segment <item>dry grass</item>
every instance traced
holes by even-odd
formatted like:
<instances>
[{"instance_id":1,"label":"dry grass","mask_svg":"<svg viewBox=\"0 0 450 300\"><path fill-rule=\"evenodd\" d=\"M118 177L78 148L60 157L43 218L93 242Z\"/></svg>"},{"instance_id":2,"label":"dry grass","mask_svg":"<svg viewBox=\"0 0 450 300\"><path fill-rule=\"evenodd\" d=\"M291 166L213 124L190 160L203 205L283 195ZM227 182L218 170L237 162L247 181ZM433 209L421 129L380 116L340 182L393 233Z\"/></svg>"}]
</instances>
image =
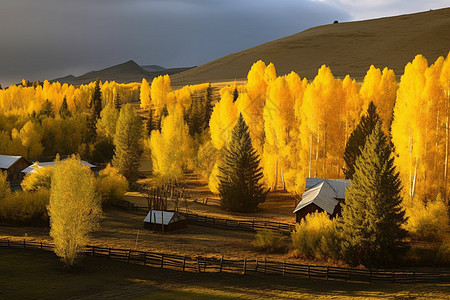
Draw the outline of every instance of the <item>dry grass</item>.
<instances>
[{"instance_id":1,"label":"dry grass","mask_svg":"<svg viewBox=\"0 0 450 300\"><path fill-rule=\"evenodd\" d=\"M67 299L171 299L256 299L309 299L313 298L326 299L449 299L450 284L369 284L344 282L257 276L243 276L220 273L185 273L117 262L99 258L86 257L82 264L70 272L64 269L54 254L36 250L4 249L0 250L0 298L7 299Z\"/></svg>"},{"instance_id":2,"label":"dry grass","mask_svg":"<svg viewBox=\"0 0 450 300\"><path fill-rule=\"evenodd\" d=\"M181 85L204 82L229 81L236 79L245 79L248 71L254 62L261 59L267 63L273 62L279 75L295 71L301 76L312 80L315 76L319 67L323 64L329 65L335 75L343 77L347 74L360 79L369 68L371 64L381 68L388 67L394 70L397 75L402 74L405 64L414 58L416 54L422 54L430 61L434 61L439 56L444 56L448 54L450 49L450 41L448 37L450 25L450 8L442 9L407 15L363 21L325 25L317 27L236 53L231 54L206 64L172 76L172 82L176 85Z\"/></svg>"}]
</instances>

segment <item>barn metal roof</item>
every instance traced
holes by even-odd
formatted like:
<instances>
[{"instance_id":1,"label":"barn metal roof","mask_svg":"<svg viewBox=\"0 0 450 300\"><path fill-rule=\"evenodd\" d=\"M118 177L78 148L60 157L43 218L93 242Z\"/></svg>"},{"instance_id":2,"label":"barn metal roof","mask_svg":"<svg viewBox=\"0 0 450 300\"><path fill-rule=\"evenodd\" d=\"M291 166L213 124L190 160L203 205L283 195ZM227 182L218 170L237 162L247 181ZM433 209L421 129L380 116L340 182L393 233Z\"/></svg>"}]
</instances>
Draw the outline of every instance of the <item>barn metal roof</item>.
<instances>
[{"instance_id":1,"label":"barn metal roof","mask_svg":"<svg viewBox=\"0 0 450 300\"><path fill-rule=\"evenodd\" d=\"M23 170L22 169L22 173L32 173L36 172L36 168L41 168L55 165L55 161L51 161L53 162L36 162L29 166ZM90 168L95 168L96 166L89 163L83 160L82 159L81 163L86 166Z\"/></svg>"},{"instance_id":2,"label":"barn metal roof","mask_svg":"<svg viewBox=\"0 0 450 300\"><path fill-rule=\"evenodd\" d=\"M16 156L4 155L0 155L0 169L8 169L18 161L22 156Z\"/></svg>"},{"instance_id":3,"label":"barn metal roof","mask_svg":"<svg viewBox=\"0 0 450 300\"><path fill-rule=\"evenodd\" d=\"M302 194L302 199L295 209L293 213L294 213L309 205L313 203L325 211L329 214L332 215L336 206L340 202L334 198L338 197L335 189L326 181L322 181L315 186L309 189Z\"/></svg>"},{"instance_id":4,"label":"barn metal roof","mask_svg":"<svg viewBox=\"0 0 450 300\"><path fill-rule=\"evenodd\" d=\"M146 217L145 216L144 222L148 223L161 224L164 222L164 225L168 225L171 221L174 216L174 212L157 210L150 210Z\"/></svg>"},{"instance_id":5,"label":"barn metal roof","mask_svg":"<svg viewBox=\"0 0 450 300\"><path fill-rule=\"evenodd\" d=\"M320 183L325 181L326 182L335 190L337 194L335 198L340 199L345 199L345 191L346 187L350 186L350 182L349 180L341 179L332 179L312 178L307 178L306 180L306 184L305 188L306 190L310 189Z\"/></svg>"}]
</instances>

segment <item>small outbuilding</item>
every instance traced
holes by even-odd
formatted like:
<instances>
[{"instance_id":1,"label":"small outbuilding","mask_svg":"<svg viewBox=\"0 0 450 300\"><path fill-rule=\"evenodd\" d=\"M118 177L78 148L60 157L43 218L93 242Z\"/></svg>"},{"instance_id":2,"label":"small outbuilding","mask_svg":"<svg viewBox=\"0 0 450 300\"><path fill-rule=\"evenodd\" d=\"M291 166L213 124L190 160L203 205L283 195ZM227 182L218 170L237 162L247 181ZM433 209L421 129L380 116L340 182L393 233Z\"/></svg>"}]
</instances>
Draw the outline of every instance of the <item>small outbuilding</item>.
<instances>
[{"instance_id":1,"label":"small outbuilding","mask_svg":"<svg viewBox=\"0 0 450 300\"><path fill-rule=\"evenodd\" d=\"M8 180L11 185L19 185L23 177L20 171L32 164L27 160L21 156L0 155L0 168L2 171L6 171L8 176Z\"/></svg>"},{"instance_id":2,"label":"small outbuilding","mask_svg":"<svg viewBox=\"0 0 450 300\"><path fill-rule=\"evenodd\" d=\"M341 214L341 205L345 200L345 190L350 184L350 180L334 179L308 178L307 177L305 190L300 201L293 212L296 214L296 222L299 223L307 214L315 212L327 212L330 217L334 217Z\"/></svg>"},{"instance_id":3,"label":"small outbuilding","mask_svg":"<svg viewBox=\"0 0 450 300\"><path fill-rule=\"evenodd\" d=\"M55 164L55 161L50 161L52 162L35 162L24 169L22 171L23 174L34 173L37 171L35 170L42 168L52 166L52 168ZM87 162L83 160L81 160L81 164L88 167L94 172L95 172L95 170L96 166Z\"/></svg>"},{"instance_id":4,"label":"small outbuilding","mask_svg":"<svg viewBox=\"0 0 450 300\"><path fill-rule=\"evenodd\" d=\"M173 231L178 229L187 228L187 221L185 217L181 215L177 212L172 211L154 210L150 210L144 220L144 227L153 230L161 231L166 232Z\"/></svg>"}]
</instances>

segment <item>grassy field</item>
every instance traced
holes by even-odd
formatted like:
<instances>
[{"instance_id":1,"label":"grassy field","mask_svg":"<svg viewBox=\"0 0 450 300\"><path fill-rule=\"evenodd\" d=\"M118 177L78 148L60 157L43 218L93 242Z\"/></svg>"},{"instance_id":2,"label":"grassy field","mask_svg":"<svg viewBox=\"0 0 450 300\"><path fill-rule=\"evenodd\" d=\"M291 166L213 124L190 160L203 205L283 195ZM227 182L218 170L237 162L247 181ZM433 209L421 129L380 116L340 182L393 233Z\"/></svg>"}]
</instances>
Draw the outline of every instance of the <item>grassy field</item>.
<instances>
[{"instance_id":1,"label":"grassy field","mask_svg":"<svg viewBox=\"0 0 450 300\"><path fill-rule=\"evenodd\" d=\"M327 299L440 299L450 299L450 284L419 284L415 285L399 284L368 284L271 277L249 276L213 273L185 273L111 261L99 258L86 257L82 263L71 271L67 271L55 255L51 253L31 250L1 248L0 253L0 298L9 299L39 298L54 299L68 298L79 299L208 299L213 297L217 299L256 299L308 299L312 298Z\"/></svg>"}]
</instances>

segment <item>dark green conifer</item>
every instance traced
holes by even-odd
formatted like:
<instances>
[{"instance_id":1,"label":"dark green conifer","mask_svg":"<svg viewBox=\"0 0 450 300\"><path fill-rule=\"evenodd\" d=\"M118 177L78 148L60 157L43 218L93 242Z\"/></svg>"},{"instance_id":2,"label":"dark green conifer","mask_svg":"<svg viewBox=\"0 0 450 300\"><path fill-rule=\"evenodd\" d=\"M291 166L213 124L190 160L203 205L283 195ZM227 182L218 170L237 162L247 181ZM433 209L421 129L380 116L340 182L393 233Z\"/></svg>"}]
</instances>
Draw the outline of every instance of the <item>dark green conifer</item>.
<instances>
[{"instance_id":1,"label":"dark green conifer","mask_svg":"<svg viewBox=\"0 0 450 300\"><path fill-rule=\"evenodd\" d=\"M373 102L370 102L367 110L366 114L362 116L359 123L353 131L350 136L346 144L344 152L344 159L345 165L343 169L344 174L346 179L352 179L353 175L355 171L355 163L356 159L360 154L365 144L367 138L372 132L376 125L379 120L380 122L380 117L376 111L376 107Z\"/></svg>"},{"instance_id":2,"label":"dark green conifer","mask_svg":"<svg viewBox=\"0 0 450 300\"><path fill-rule=\"evenodd\" d=\"M53 103L47 99L44 102L38 115L41 116L53 117L55 116L54 107Z\"/></svg>"},{"instance_id":3,"label":"dark green conifer","mask_svg":"<svg viewBox=\"0 0 450 300\"><path fill-rule=\"evenodd\" d=\"M236 87L233 92L233 102L236 102L239 96L239 93L237 87Z\"/></svg>"},{"instance_id":4,"label":"dark green conifer","mask_svg":"<svg viewBox=\"0 0 450 300\"><path fill-rule=\"evenodd\" d=\"M117 91L116 97L114 99L114 105L117 110L120 111L121 107L121 105L120 96L118 92Z\"/></svg>"},{"instance_id":5,"label":"dark green conifer","mask_svg":"<svg viewBox=\"0 0 450 300\"><path fill-rule=\"evenodd\" d=\"M262 169L260 166L260 159L252 145L249 130L241 114L240 115L232 133L232 139L226 150L224 159L219 167L220 172L219 179L219 190L222 207L231 211L251 212L255 210L259 204L264 202L268 192L260 182L263 177Z\"/></svg>"},{"instance_id":6,"label":"dark green conifer","mask_svg":"<svg viewBox=\"0 0 450 300\"><path fill-rule=\"evenodd\" d=\"M69 117L71 116L71 113L68 107L66 96L65 95L62 104L60 108L59 113L62 118Z\"/></svg>"},{"instance_id":7,"label":"dark green conifer","mask_svg":"<svg viewBox=\"0 0 450 300\"><path fill-rule=\"evenodd\" d=\"M95 86L92 98L90 104L90 113L88 121L88 130L87 143L90 144L94 143L96 139L97 135L96 129L97 121L100 117L100 115L102 108L101 90L99 77L97 78L95 82Z\"/></svg>"},{"instance_id":8,"label":"dark green conifer","mask_svg":"<svg viewBox=\"0 0 450 300\"><path fill-rule=\"evenodd\" d=\"M342 210L342 217L339 222L338 228L342 237L342 252L344 260L351 265L379 266L388 264L393 262L398 252L399 246L406 233L402 226L405 221L405 213L402 207L401 186L399 175L394 166L394 160L391 148L384 133L381 128L381 121L379 121L369 137L360 155L356 160L355 171L351 184L346 191L346 198Z\"/></svg>"}]
</instances>

